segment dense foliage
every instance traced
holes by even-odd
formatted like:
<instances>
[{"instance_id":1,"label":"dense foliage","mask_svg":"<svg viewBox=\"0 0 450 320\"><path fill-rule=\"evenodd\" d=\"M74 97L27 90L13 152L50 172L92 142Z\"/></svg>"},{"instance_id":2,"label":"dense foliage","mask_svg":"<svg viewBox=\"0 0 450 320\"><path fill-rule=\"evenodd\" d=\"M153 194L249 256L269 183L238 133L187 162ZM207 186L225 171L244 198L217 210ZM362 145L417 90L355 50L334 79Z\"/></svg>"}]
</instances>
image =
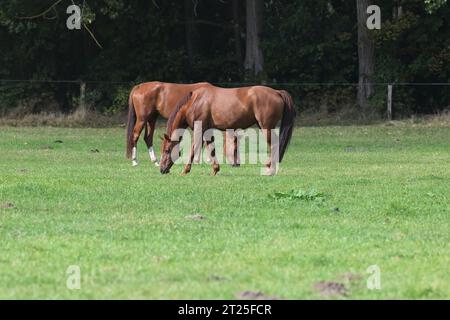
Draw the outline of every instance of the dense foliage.
<instances>
[{"instance_id":1,"label":"dense foliage","mask_svg":"<svg viewBox=\"0 0 450 320\"><path fill-rule=\"evenodd\" d=\"M280 87L286 86L296 97L300 108L325 104L329 112L354 102L356 87L351 85L332 86L311 85L317 83L354 83L358 81L358 64L356 2L347 0L271 0L264 1L263 30L261 37L265 71L255 80L244 69L246 26L245 1L219 0L187 0L183 1L139 0L122 1L118 0L85 1L75 0L83 9L82 30L70 30L66 28L67 7L72 4L72 0L2 0L0 7L0 79L69 80L88 81L87 99L93 107L102 112L113 112L124 109L128 91L133 83L152 80L179 82L207 81L224 85L263 82ZM376 44L376 66L373 83L448 83L450 76L450 5L444 0L380 0L377 4L382 8L382 28L373 33ZM32 112L53 110L72 111L79 94L78 83L34 82L8 82L2 80L0 88L0 110L17 110L17 106L32 105ZM449 106L450 86L396 86L395 101L398 114L429 113ZM374 110L382 114L386 99L385 86L379 85L371 102ZM401 15L397 10L401 5Z\"/></svg>"}]
</instances>

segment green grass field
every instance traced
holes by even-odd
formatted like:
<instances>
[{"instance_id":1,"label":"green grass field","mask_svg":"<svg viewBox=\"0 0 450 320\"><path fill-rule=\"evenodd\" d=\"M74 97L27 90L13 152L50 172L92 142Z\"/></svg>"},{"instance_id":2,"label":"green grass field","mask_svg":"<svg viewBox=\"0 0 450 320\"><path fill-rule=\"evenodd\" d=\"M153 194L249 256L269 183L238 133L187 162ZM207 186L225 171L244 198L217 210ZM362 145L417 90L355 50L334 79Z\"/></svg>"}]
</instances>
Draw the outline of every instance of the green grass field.
<instances>
[{"instance_id":1,"label":"green grass field","mask_svg":"<svg viewBox=\"0 0 450 320\"><path fill-rule=\"evenodd\" d=\"M260 291L266 295L287 299L450 299L450 127L399 124L356 127L297 128L279 174L274 177L261 176L259 165L247 165L237 169L222 165L219 176L211 177L209 165L194 165L191 175L179 176L182 166L174 166L171 175L162 176L149 160L142 139L139 144L140 167L132 167L124 157L124 128L97 129L29 128L0 127L0 299L35 298L52 299L67 298L236 299L242 291ZM67 270L70 265L79 265L81 272L81 289L69 290L66 286ZM370 274L365 270L375 264L381 270L381 290L369 290L366 284ZM322 281L335 282L342 285L339 295L325 296L316 285ZM301 190L324 197L298 197L276 198L275 194ZM199 214L205 219L190 219Z\"/></svg>"}]
</instances>

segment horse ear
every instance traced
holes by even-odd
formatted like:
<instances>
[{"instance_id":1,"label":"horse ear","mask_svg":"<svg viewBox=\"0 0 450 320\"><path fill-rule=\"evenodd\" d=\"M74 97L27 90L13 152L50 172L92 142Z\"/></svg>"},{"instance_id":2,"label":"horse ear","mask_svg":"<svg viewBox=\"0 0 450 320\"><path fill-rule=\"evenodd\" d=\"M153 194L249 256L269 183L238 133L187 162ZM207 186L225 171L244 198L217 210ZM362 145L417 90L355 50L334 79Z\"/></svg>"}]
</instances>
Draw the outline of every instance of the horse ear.
<instances>
[{"instance_id":1,"label":"horse ear","mask_svg":"<svg viewBox=\"0 0 450 320\"><path fill-rule=\"evenodd\" d=\"M164 138L168 141L170 141L170 137L166 134L164 134Z\"/></svg>"}]
</instances>

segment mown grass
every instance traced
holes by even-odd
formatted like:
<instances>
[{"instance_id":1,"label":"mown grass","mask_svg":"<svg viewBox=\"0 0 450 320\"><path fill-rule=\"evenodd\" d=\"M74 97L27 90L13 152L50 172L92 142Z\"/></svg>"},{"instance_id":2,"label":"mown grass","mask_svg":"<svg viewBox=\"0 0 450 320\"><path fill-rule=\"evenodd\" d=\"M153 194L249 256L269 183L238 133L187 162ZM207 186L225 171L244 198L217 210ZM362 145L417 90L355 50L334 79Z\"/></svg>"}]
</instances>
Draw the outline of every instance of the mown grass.
<instances>
[{"instance_id":1,"label":"mown grass","mask_svg":"<svg viewBox=\"0 0 450 320\"><path fill-rule=\"evenodd\" d=\"M260 176L260 166L246 165L237 170L225 165L218 177L211 177L209 165L195 165L190 175L180 177L181 166L175 166L170 175L162 176L146 157L144 143L140 142L140 166L133 168L124 157L124 130L120 128L100 129L26 128L0 127L0 298L75 298L234 299L239 291L260 291L268 295L288 299L384 299L450 298L449 248L450 192L450 126L377 125L353 127L298 128L277 177ZM323 296L313 287L320 281L342 282L347 288L347 296ZM81 267L81 290L70 290L66 287L67 269L71 264ZM381 290L369 290L365 284L369 275L365 270L372 265L378 265L381 271ZM320 194L320 201L303 197L276 197L276 193L287 194ZM203 215L205 219L188 219L193 215ZM348 274L357 280L348 281Z\"/></svg>"}]
</instances>

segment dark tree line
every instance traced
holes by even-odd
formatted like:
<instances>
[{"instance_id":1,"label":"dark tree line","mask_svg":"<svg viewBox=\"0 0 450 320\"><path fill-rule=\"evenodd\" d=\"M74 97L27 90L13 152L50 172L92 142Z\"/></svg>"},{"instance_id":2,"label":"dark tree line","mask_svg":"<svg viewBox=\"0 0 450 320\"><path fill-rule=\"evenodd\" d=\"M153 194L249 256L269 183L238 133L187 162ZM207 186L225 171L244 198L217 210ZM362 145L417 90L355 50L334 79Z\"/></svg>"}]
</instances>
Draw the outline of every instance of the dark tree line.
<instances>
[{"instance_id":1,"label":"dark tree line","mask_svg":"<svg viewBox=\"0 0 450 320\"><path fill-rule=\"evenodd\" d=\"M107 0L85 1L81 30L68 30L66 26L67 10L72 0L30 0L10 1L2 0L0 6L0 79L70 80L93 81L87 83L86 98L91 106L102 112L113 112L123 110L131 83L155 80L178 82L207 81L224 85L242 83L267 83L287 89L296 97L300 108L322 108L324 104L330 113L339 108L358 105L361 115L383 114L387 89L377 83L448 83L450 72L450 6L446 0L355 0L266 0L184 0L172 1L150 0ZM79 85L75 83L14 82L2 81L0 88L0 109L5 113L23 105L33 105L32 111L45 111L51 108L69 112L76 107L79 94ZM436 112L449 106L450 88L443 86L405 86L396 86L396 109L399 115ZM370 30L366 27L367 7L376 3L381 9L381 30ZM318 83L357 84L336 86L322 85ZM82 7L83 1L73 1Z\"/></svg>"}]
</instances>

